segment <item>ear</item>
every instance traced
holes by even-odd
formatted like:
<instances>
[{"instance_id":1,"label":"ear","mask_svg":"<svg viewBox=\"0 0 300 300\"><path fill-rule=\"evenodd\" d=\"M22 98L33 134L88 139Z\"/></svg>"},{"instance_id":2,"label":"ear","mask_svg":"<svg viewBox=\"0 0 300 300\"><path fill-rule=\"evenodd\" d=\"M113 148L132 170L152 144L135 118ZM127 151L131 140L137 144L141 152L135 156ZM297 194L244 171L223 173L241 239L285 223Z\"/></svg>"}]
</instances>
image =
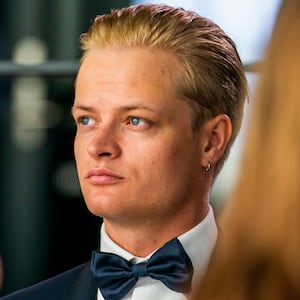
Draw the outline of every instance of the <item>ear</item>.
<instances>
[{"instance_id":1,"label":"ear","mask_svg":"<svg viewBox=\"0 0 300 300\"><path fill-rule=\"evenodd\" d=\"M210 164L214 166L223 154L230 139L232 132L232 126L230 118L224 114L220 114L204 123L201 129L201 153L202 151L201 160L201 165L205 168L209 167L210 169Z\"/></svg>"}]
</instances>

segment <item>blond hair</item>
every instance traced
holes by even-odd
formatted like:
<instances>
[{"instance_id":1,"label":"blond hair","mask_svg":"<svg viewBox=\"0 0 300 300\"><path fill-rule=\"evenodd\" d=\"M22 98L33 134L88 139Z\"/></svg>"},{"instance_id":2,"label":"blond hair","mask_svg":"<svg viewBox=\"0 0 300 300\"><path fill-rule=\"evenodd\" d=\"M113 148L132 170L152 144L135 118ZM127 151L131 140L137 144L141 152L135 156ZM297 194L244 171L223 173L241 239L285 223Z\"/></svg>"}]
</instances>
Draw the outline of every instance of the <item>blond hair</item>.
<instances>
[{"instance_id":1,"label":"blond hair","mask_svg":"<svg viewBox=\"0 0 300 300\"><path fill-rule=\"evenodd\" d=\"M280 300L300 298L300 236L299 232L300 224L300 190L299 177L300 155L300 119L299 115L300 105L300 0L286 0L282 5L268 49L262 72L262 76L255 99L253 114L249 126L249 132L241 168L241 176L239 182L222 219L222 228L221 237L212 260L211 266L194 299L217 300L251 299L256 300L265 299Z\"/></svg>"},{"instance_id":2,"label":"blond hair","mask_svg":"<svg viewBox=\"0 0 300 300\"><path fill-rule=\"evenodd\" d=\"M218 173L240 128L243 111L243 107L247 92L246 80L242 64L233 41L215 24L210 20L204 18L193 12L164 5L135 5L123 9L113 10L111 14L97 16L91 26L88 32L81 36L81 45L85 53L91 49L110 46L123 47L144 47L165 50L175 54L182 65L182 75L179 82L174 83L174 87L182 98L190 100L197 114L193 124L194 130L198 129L205 121L219 114L226 114L230 117L233 127L233 133L227 150L214 172Z\"/></svg>"}]
</instances>

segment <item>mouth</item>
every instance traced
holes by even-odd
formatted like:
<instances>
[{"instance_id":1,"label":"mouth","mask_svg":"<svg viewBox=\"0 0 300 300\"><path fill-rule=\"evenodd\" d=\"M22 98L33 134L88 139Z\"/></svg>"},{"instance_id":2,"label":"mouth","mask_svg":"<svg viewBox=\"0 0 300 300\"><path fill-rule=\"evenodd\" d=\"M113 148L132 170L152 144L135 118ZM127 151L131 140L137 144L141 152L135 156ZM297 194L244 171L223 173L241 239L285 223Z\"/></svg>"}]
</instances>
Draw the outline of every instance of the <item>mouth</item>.
<instances>
[{"instance_id":1,"label":"mouth","mask_svg":"<svg viewBox=\"0 0 300 300\"><path fill-rule=\"evenodd\" d=\"M92 184L95 185L106 185L118 183L124 180L124 177L121 176L107 169L103 168L94 168L90 170L89 170L85 178L86 179Z\"/></svg>"}]
</instances>

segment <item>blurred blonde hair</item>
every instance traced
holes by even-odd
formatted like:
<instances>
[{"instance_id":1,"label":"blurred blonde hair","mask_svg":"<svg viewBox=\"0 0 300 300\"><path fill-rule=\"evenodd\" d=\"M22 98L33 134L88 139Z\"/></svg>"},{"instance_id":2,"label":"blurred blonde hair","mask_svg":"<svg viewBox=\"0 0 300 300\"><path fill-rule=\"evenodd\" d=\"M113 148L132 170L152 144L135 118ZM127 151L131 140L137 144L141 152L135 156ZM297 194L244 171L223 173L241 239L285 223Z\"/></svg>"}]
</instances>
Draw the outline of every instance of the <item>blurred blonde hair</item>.
<instances>
[{"instance_id":1,"label":"blurred blonde hair","mask_svg":"<svg viewBox=\"0 0 300 300\"><path fill-rule=\"evenodd\" d=\"M255 99L253 113L249 125L249 133L242 162L240 180L223 216L221 236L219 241L208 272L201 285L194 299L212 299L216 300L253 299L257 300L264 299L300 299L300 192L299 175L300 159L300 66L300 0L288 0L283 3L277 18L272 37L267 52L262 71L262 76Z\"/></svg>"},{"instance_id":2,"label":"blurred blonde hair","mask_svg":"<svg viewBox=\"0 0 300 300\"><path fill-rule=\"evenodd\" d=\"M150 49L163 49L176 55L182 66L182 75L178 82L174 82L174 88L183 99L190 100L196 112L196 117L193 123L193 130L199 129L203 122L219 114L226 114L230 117L233 127L233 133L226 152L223 157L215 168L215 173L218 173L240 128L244 103L247 93L247 85L243 67L233 41L213 22L194 13L180 8L175 8L165 5L136 5L112 11L111 14L97 16L91 26L88 32L81 36L81 43L84 53L82 59L89 50L104 47L146 47Z\"/></svg>"}]
</instances>

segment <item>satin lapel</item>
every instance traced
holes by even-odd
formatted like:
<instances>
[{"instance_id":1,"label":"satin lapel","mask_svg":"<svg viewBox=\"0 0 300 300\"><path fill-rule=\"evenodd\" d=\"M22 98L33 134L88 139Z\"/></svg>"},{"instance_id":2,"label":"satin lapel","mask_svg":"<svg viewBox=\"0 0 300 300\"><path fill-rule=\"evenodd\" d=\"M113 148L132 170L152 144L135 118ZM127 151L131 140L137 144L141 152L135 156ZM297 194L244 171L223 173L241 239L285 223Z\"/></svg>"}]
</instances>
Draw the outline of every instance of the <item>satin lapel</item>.
<instances>
[{"instance_id":1,"label":"satin lapel","mask_svg":"<svg viewBox=\"0 0 300 300\"><path fill-rule=\"evenodd\" d=\"M90 260L89 262L85 264L78 274L74 281L74 284L67 290L65 295L62 299L75 300L96 300L97 292L97 287L90 269Z\"/></svg>"}]
</instances>

